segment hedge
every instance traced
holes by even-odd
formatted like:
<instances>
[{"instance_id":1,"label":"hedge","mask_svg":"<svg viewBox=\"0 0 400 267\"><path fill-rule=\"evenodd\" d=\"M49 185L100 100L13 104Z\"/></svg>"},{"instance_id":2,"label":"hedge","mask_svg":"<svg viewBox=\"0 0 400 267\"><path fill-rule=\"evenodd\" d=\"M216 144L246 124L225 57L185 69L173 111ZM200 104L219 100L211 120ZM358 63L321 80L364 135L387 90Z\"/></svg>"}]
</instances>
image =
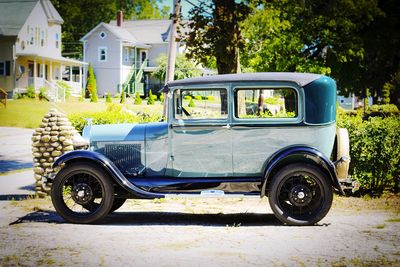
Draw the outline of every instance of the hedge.
<instances>
[{"instance_id":1,"label":"hedge","mask_svg":"<svg viewBox=\"0 0 400 267\"><path fill-rule=\"evenodd\" d=\"M339 127L347 128L349 132L351 161L350 166L350 175L358 181L363 189L364 193L380 196L386 190L396 193L399 193L400 159L400 116L393 115L388 117L371 117L363 120L361 113L356 115L339 114L337 123Z\"/></svg>"}]
</instances>

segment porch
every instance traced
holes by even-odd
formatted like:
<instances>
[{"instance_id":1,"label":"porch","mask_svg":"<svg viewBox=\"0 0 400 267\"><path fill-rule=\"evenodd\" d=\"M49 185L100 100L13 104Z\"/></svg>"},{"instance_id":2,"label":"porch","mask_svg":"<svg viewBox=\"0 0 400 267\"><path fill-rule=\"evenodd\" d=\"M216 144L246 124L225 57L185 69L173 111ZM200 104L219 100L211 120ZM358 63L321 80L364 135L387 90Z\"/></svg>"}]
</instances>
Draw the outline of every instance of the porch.
<instances>
[{"instance_id":1,"label":"porch","mask_svg":"<svg viewBox=\"0 0 400 267\"><path fill-rule=\"evenodd\" d=\"M43 87L47 89L48 94L60 99L60 89L62 92L64 85L69 88L69 93L73 96L80 96L85 83L85 76L87 63L72 59L64 58L50 58L31 55L18 55L16 62L19 67L19 75L17 74L16 81L15 92L24 92L28 86L32 86L38 92ZM65 98L65 93L61 93L64 95L61 99Z\"/></svg>"}]
</instances>

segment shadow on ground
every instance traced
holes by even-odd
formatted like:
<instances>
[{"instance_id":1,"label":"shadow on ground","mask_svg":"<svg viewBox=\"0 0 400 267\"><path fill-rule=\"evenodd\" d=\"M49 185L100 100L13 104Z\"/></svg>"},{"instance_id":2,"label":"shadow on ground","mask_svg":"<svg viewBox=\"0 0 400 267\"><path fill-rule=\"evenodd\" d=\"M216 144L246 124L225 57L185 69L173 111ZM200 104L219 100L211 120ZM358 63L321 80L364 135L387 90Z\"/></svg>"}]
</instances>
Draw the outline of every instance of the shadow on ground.
<instances>
[{"instance_id":1,"label":"shadow on ground","mask_svg":"<svg viewBox=\"0 0 400 267\"><path fill-rule=\"evenodd\" d=\"M166 225L177 226L182 225L217 226L224 227L229 226L233 227L254 226L280 226L283 224L277 220L273 214L238 213L230 214L198 214L175 212L114 212L114 213L105 218L101 223L103 225L123 226L156 225ZM62 224L66 223L55 211L45 210L37 211L27 214L9 225L25 223L57 223Z\"/></svg>"},{"instance_id":2,"label":"shadow on ground","mask_svg":"<svg viewBox=\"0 0 400 267\"><path fill-rule=\"evenodd\" d=\"M21 169L32 168L33 166L33 162L22 161L14 160L0 160L0 173L5 172L7 172Z\"/></svg>"}]
</instances>

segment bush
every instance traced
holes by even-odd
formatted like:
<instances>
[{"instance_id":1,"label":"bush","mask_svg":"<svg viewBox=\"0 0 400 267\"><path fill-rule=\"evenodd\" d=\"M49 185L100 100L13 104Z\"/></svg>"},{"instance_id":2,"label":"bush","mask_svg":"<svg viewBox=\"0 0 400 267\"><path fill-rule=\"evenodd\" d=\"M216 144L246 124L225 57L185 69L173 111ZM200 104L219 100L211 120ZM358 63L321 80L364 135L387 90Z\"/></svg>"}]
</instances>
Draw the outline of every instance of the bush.
<instances>
[{"instance_id":1,"label":"bush","mask_svg":"<svg viewBox=\"0 0 400 267\"><path fill-rule=\"evenodd\" d=\"M98 100L97 91L96 78L94 73L93 68L91 64L89 64L87 78L86 90L89 95L91 100L89 101L93 102L97 102Z\"/></svg>"},{"instance_id":2,"label":"bush","mask_svg":"<svg viewBox=\"0 0 400 267\"><path fill-rule=\"evenodd\" d=\"M193 97L197 100L202 100L203 99L202 96L198 95L197 95Z\"/></svg>"},{"instance_id":3,"label":"bush","mask_svg":"<svg viewBox=\"0 0 400 267\"><path fill-rule=\"evenodd\" d=\"M400 170L398 167L400 164L400 148L399 144L400 136L400 116L392 116L384 118L378 117L371 117L367 120L362 120L362 115L352 116L341 114L338 117L338 127L348 128L350 140L350 154L351 158L350 169L350 173L360 184L364 188L366 193L373 195L380 195L386 190L397 193L399 189L399 182Z\"/></svg>"},{"instance_id":4,"label":"bush","mask_svg":"<svg viewBox=\"0 0 400 267\"><path fill-rule=\"evenodd\" d=\"M162 92L159 97L160 102L163 103L164 101L164 93Z\"/></svg>"},{"instance_id":5,"label":"bush","mask_svg":"<svg viewBox=\"0 0 400 267\"><path fill-rule=\"evenodd\" d=\"M149 94L147 101L147 105L153 105L155 100L154 99L154 95L153 95L151 90L150 89Z\"/></svg>"},{"instance_id":6,"label":"bush","mask_svg":"<svg viewBox=\"0 0 400 267\"><path fill-rule=\"evenodd\" d=\"M112 101L111 96L109 92L107 92L106 95L106 103L112 103Z\"/></svg>"},{"instance_id":7,"label":"bush","mask_svg":"<svg viewBox=\"0 0 400 267\"><path fill-rule=\"evenodd\" d=\"M68 117L74 127L81 133L83 129L88 123L87 118L91 118L94 125L103 124L131 123L140 123L155 122L159 121L161 117L159 114L137 113L132 114L132 112L122 109L122 105L113 103L108 106L107 111L90 113L92 112L70 114Z\"/></svg>"},{"instance_id":8,"label":"bush","mask_svg":"<svg viewBox=\"0 0 400 267\"><path fill-rule=\"evenodd\" d=\"M189 95L185 95L184 98L186 100L192 100L192 97Z\"/></svg>"},{"instance_id":9,"label":"bush","mask_svg":"<svg viewBox=\"0 0 400 267\"><path fill-rule=\"evenodd\" d=\"M191 98L189 103L188 106L189 107L195 107L195 104L192 98Z\"/></svg>"},{"instance_id":10,"label":"bush","mask_svg":"<svg viewBox=\"0 0 400 267\"><path fill-rule=\"evenodd\" d=\"M35 88L33 86L29 86L25 89L27 90L26 95L29 98L34 99L36 96Z\"/></svg>"},{"instance_id":11,"label":"bush","mask_svg":"<svg viewBox=\"0 0 400 267\"><path fill-rule=\"evenodd\" d=\"M49 98L47 94L47 89L46 87L42 87L39 89L39 93L38 96L39 100L44 100L42 99L49 101Z\"/></svg>"},{"instance_id":12,"label":"bush","mask_svg":"<svg viewBox=\"0 0 400 267\"><path fill-rule=\"evenodd\" d=\"M206 95L206 100L210 100L211 101L215 100L215 97L212 95L208 95L207 97Z\"/></svg>"},{"instance_id":13,"label":"bush","mask_svg":"<svg viewBox=\"0 0 400 267\"><path fill-rule=\"evenodd\" d=\"M134 103L134 104L138 105L142 104L142 100L140 96L139 92L136 92Z\"/></svg>"}]
</instances>

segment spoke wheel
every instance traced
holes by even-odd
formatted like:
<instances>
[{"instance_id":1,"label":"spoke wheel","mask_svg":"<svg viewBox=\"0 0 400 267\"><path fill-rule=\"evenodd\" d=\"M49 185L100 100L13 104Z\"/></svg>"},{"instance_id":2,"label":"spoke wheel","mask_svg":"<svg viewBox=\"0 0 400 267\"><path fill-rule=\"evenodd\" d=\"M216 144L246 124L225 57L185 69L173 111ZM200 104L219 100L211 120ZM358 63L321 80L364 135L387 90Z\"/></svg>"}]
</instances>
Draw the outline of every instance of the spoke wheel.
<instances>
[{"instance_id":1,"label":"spoke wheel","mask_svg":"<svg viewBox=\"0 0 400 267\"><path fill-rule=\"evenodd\" d=\"M313 165L303 164L291 164L279 171L274 177L270 185L269 196L269 203L276 217L281 221L289 225L312 225L321 220L328 212L331 206L333 195L332 186L328 177L321 171Z\"/></svg>"},{"instance_id":2,"label":"spoke wheel","mask_svg":"<svg viewBox=\"0 0 400 267\"><path fill-rule=\"evenodd\" d=\"M105 217L111 210L114 198L113 186L108 177L100 167L90 163L73 164L65 166L57 175L53 182L51 194L53 204L57 212L66 220L73 223L92 223Z\"/></svg>"}]
</instances>

